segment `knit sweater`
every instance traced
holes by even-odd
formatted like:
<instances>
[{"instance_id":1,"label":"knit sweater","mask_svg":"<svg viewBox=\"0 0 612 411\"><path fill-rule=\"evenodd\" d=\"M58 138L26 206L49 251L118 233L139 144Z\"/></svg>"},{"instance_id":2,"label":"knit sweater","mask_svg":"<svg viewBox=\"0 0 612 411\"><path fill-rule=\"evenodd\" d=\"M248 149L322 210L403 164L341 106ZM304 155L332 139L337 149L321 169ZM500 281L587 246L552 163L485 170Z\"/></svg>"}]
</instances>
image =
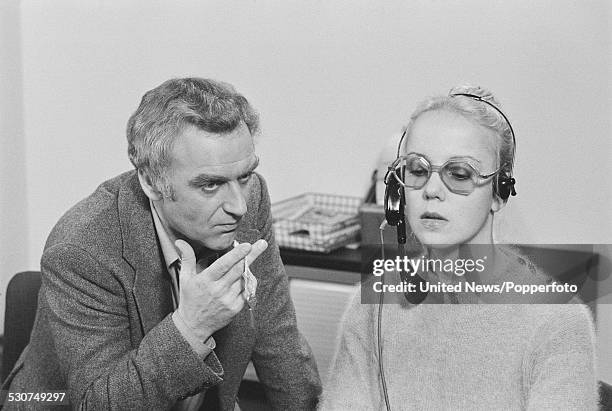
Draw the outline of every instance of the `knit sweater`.
<instances>
[{"instance_id":1,"label":"knit sweater","mask_svg":"<svg viewBox=\"0 0 612 411\"><path fill-rule=\"evenodd\" d=\"M391 410L597 410L597 386L594 362L595 340L593 321L588 308L581 304L456 304L434 305L384 304L382 318L383 365ZM354 298L345 315L339 345L324 390L320 410L385 410L385 405L379 369L377 334L378 304L361 304L359 294ZM534 275L525 264L513 264L517 277Z\"/></svg>"}]
</instances>

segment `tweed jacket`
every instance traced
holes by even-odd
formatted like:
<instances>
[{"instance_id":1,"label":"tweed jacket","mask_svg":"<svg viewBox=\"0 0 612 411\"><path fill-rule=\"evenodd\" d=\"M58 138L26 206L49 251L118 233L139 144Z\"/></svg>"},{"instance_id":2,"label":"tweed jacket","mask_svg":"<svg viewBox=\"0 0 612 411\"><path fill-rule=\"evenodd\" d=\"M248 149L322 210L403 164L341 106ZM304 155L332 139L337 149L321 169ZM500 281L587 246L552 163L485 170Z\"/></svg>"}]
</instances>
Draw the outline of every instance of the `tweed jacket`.
<instances>
[{"instance_id":1,"label":"tweed jacket","mask_svg":"<svg viewBox=\"0 0 612 411\"><path fill-rule=\"evenodd\" d=\"M264 179L257 174L250 180L248 209L237 230L237 241L252 243L263 237L270 246L250 267L258 281L254 329L250 324L250 317L246 307L225 327L213 334L217 347L204 360L196 354L174 325L171 316L173 310L170 281L155 230L148 199L141 188L135 171L129 171L101 184L94 193L70 209L58 222L48 238L41 261L42 284L38 300L38 310L30 342L2 387L12 392L43 392L51 390L67 390L72 408L151 410L169 409L179 400L199 392L205 392L206 398L202 409L233 410L239 386L249 361L252 360L267 397L276 410L314 409L320 390L320 381L311 350L297 329L294 307L289 295L288 282L271 227L270 202ZM16 404L5 403L9 410Z\"/></svg>"}]
</instances>

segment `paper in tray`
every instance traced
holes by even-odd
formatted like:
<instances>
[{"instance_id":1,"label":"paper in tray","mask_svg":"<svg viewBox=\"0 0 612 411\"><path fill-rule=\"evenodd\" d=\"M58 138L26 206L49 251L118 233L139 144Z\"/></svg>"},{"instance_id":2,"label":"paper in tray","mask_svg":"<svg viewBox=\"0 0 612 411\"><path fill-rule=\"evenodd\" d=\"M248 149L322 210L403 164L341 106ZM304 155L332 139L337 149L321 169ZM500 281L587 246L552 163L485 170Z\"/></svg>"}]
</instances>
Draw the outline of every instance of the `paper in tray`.
<instances>
[{"instance_id":1,"label":"paper in tray","mask_svg":"<svg viewBox=\"0 0 612 411\"><path fill-rule=\"evenodd\" d=\"M359 233L359 227L358 209L361 202L360 198L314 193L307 193L272 205L272 212L276 239L280 246L306 250L327 252L354 241Z\"/></svg>"},{"instance_id":2,"label":"paper in tray","mask_svg":"<svg viewBox=\"0 0 612 411\"><path fill-rule=\"evenodd\" d=\"M342 224L354 216L350 213L342 212L331 208L318 205L314 205L308 207L304 212L297 216L294 220L297 223L308 225L311 224L321 224L329 226L334 226L340 224Z\"/></svg>"}]
</instances>

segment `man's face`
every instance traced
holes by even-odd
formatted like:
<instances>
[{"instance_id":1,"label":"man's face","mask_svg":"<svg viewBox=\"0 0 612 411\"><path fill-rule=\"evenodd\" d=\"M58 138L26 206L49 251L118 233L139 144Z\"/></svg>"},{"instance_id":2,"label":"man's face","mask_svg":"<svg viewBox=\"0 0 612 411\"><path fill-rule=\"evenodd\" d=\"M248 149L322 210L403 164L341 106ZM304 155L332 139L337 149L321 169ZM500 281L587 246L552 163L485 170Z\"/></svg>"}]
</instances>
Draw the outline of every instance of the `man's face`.
<instances>
[{"instance_id":1,"label":"man's face","mask_svg":"<svg viewBox=\"0 0 612 411\"><path fill-rule=\"evenodd\" d=\"M186 127L177 137L171 155L171 164L168 170L169 181L174 191L174 198L159 198L154 204L164 226L171 236L184 239L189 242L197 253L204 247L210 250L223 250L229 248L234 240L238 223L247 211L250 178L258 162L254 149L253 137L243 122L238 128L228 134L215 134L193 127Z\"/></svg>"}]
</instances>

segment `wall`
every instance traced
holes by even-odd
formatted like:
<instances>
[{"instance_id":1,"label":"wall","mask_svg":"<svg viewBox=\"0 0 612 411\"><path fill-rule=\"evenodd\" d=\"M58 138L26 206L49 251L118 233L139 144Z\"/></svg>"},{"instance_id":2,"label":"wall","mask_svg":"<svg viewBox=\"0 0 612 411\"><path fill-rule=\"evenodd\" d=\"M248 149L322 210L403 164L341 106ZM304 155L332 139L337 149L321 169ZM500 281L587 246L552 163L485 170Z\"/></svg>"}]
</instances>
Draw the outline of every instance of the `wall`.
<instances>
[{"instance_id":1,"label":"wall","mask_svg":"<svg viewBox=\"0 0 612 411\"><path fill-rule=\"evenodd\" d=\"M607 244L598 246L596 250L600 252L607 260L607 264L600 267L599 274L602 278L606 278L608 282L607 290L601 290L600 293L606 296L601 298L597 307L597 324L598 328L597 332L598 342L599 374L608 381L612 380L612 361L608 360L612 357L612 288L609 283L612 278L612 244L608 238ZM607 53L607 75L602 82L605 86L607 78L608 92L608 119L612 119L612 53ZM607 12L607 24L608 30L603 32L608 34L608 45L612 39L612 8L608 3ZM608 129L607 138L609 142L610 139L610 129ZM608 202L601 205L610 209ZM607 157L612 159L612 154Z\"/></svg>"},{"instance_id":2,"label":"wall","mask_svg":"<svg viewBox=\"0 0 612 411\"><path fill-rule=\"evenodd\" d=\"M0 173L1 177L0 182L0 266L2 270L0 277L0 330L3 325L5 300L4 291L12 274L29 266L28 255L28 222L26 188L26 168L25 164L26 154L23 124L22 80L19 0L0 1Z\"/></svg>"},{"instance_id":3,"label":"wall","mask_svg":"<svg viewBox=\"0 0 612 411\"><path fill-rule=\"evenodd\" d=\"M518 138L516 169L518 195L498 217L498 240L534 243L612 243L612 185L602 179L612 172L612 147L611 4L605 0L527 0L513 1L470 0L459 2L437 0L391 1L187 1L173 2L134 0L128 1L24 0L9 40L21 48L23 87L23 118L26 140L18 143L17 156L3 144L3 157L28 159L25 165L13 159L13 169L2 180L5 194L5 183L26 184L25 200L16 201L25 232L19 234L20 252L19 269L37 269L43 243L52 225L69 206L93 190L98 183L130 167L125 154L124 124L144 92L171 76L197 75L227 80L244 92L261 112L263 131L258 143L262 171L268 180L274 201L310 190L359 196L364 193L381 144L401 128L418 101L429 94L446 93L451 86L466 81L481 84L495 91L512 121ZM600 306L600 318L610 318L612 305ZM612 348L604 348L602 358L612 358ZM606 364L605 373L612 381L612 365ZM16 110L5 102L2 112ZM608 323L605 342L612 341ZM7 243L14 234L0 234Z\"/></svg>"}]
</instances>

